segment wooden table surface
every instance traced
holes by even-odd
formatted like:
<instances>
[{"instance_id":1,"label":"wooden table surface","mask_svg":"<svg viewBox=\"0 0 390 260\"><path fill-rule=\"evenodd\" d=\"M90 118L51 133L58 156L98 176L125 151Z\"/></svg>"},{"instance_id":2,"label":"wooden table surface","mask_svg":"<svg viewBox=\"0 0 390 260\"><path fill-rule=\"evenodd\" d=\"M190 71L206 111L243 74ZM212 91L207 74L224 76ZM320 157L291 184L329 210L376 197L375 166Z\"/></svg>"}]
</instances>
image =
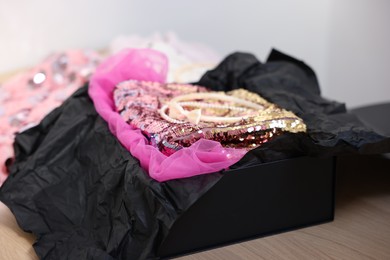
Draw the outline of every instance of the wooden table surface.
<instances>
[{"instance_id":1,"label":"wooden table surface","mask_svg":"<svg viewBox=\"0 0 390 260\"><path fill-rule=\"evenodd\" d=\"M332 222L236 244L181 257L176 260L215 260L282 259L390 259L390 160L377 156L365 156L355 157L349 156L343 158L338 165L337 174L335 220ZM0 204L0 259L21 259L38 259L32 247L35 240L33 235L23 232L18 226L12 214L4 204Z\"/></svg>"}]
</instances>

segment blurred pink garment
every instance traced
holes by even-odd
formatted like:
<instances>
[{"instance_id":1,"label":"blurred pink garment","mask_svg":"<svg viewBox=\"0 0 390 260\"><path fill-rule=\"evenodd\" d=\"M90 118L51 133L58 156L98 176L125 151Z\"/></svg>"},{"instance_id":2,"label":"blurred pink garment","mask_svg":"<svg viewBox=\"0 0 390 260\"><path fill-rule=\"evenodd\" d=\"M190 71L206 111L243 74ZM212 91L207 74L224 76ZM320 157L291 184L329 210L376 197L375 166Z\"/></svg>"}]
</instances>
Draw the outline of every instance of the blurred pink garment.
<instances>
[{"instance_id":1,"label":"blurred pink garment","mask_svg":"<svg viewBox=\"0 0 390 260\"><path fill-rule=\"evenodd\" d=\"M111 42L109 48L109 53L114 54L125 48L147 48L156 50L161 52L167 56L169 65L169 70L167 76L166 82L171 82L182 83L198 81L203 74L208 70L213 68L218 63L221 61L221 57L218 53L208 46L204 44L196 42L188 42L181 40L174 32L169 32L167 33L155 33L148 37L143 37L135 34L131 35L125 35L114 38Z\"/></svg>"},{"instance_id":2,"label":"blurred pink garment","mask_svg":"<svg viewBox=\"0 0 390 260\"><path fill-rule=\"evenodd\" d=\"M186 147L176 152L170 156L166 156L155 147L148 144L147 138L142 134L140 129L133 127L127 123L125 121L116 110L113 97L113 92L117 84L127 80L151 81L163 83L165 82L168 69L168 61L166 56L160 52L149 49L127 49L109 58L100 65L90 80L89 94L94 103L96 110L108 123L110 130L127 150L140 161L141 166L148 172L151 177L158 181L164 181L220 171L227 168L238 161L247 152L243 149L223 148L219 142L203 139L199 140L189 147Z\"/></svg>"},{"instance_id":3,"label":"blurred pink garment","mask_svg":"<svg viewBox=\"0 0 390 260\"><path fill-rule=\"evenodd\" d=\"M6 160L14 156L13 147L14 138L16 133L21 132L37 124L51 111L58 106L75 91L89 80L90 75L94 72L101 59L97 53L91 51L73 50L52 54L41 63L31 69L12 78L4 83L0 87L0 186L7 177L7 170L5 164Z\"/></svg>"}]
</instances>

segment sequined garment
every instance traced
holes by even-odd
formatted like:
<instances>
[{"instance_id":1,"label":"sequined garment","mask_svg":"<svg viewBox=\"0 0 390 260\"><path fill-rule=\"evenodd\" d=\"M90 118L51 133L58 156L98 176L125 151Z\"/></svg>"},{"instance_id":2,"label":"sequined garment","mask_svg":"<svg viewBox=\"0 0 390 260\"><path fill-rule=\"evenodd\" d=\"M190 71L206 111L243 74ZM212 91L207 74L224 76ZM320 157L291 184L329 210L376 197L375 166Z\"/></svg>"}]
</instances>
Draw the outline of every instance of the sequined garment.
<instances>
[{"instance_id":1,"label":"sequined garment","mask_svg":"<svg viewBox=\"0 0 390 260\"><path fill-rule=\"evenodd\" d=\"M69 50L52 54L40 63L28 70L16 75L0 85L0 186L7 176L7 171L5 163L8 159L13 157L14 153L12 145L16 134L38 124L49 112L63 103L70 95L87 82L101 60L100 55L92 51L76 50Z\"/></svg>"},{"instance_id":2,"label":"sequined garment","mask_svg":"<svg viewBox=\"0 0 390 260\"><path fill-rule=\"evenodd\" d=\"M286 131L295 133L306 131L306 126L302 120L294 114L268 102L257 94L241 89L231 91L226 94L262 105L264 109L255 111L250 109L245 111L216 108L210 108L204 111L205 115L231 117L242 117L241 121L227 124L203 122L198 124L186 123L179 124L168 122L160 116L158 110L171 99L179 95L201 92L210 92L204 87L185 84L165 84L130 80L120 83L114 91L114 97L116 108L126 122L142 130L147 137L151 145L158 147L160 151L168 156L183 147L187 147L202 138L218 141L225 147L251 149L255 148ZM221 104L224 102L211 101ZM225 103L222 105L234 105ZM202 103L208 100L201 100Z\"/></svg>"}]
</instances>

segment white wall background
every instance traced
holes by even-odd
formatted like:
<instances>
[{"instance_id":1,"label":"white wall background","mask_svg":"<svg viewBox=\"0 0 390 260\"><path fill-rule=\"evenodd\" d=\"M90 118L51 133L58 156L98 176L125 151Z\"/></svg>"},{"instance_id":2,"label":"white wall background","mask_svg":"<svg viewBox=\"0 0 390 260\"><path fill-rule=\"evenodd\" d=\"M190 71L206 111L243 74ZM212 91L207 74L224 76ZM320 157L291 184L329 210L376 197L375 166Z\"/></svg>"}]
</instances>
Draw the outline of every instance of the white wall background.
<instances>
[{"instance_id":1,"label":"white wall background","mask_svg":"<svg viewBox=\"0 0 390 260\"><path fill-rule=\"evenodd\" d=\"M390 101L390 0L277 0L271 1L261 0L221 1L203 0L191 1L169 0L162 1L142 0L69 0L65 1L53 0L0 0L0 73L20 67L33 65L52 51L75 47L88 48L103 48L117 35L137 33L146 37L156 31L175 31L183 40L200 41L212 47L222 55L238 50L253 52L259 59L264 60L272 47L303 60L315 70L319 79L324 96L347 103L349 108L367 104Z\"/></svg>"}]
</instances>

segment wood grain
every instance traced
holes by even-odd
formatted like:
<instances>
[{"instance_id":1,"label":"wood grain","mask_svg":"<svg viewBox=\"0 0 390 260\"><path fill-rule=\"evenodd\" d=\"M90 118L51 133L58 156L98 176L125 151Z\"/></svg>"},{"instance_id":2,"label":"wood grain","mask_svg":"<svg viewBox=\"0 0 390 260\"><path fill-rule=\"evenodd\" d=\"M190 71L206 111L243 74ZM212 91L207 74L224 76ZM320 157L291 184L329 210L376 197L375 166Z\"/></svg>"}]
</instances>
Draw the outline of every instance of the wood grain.
<instances>
[{"instance_id":1,"label":"wood grain","mask_svg":"<svg viewBox=\"0 0 390 260\"><path fill-rule=\"evenodd\" d=\"M35 236L31 234L22 231L17 224L15 218L11 212L4 204L0 202L0 260L10 260L14 259L21 260L27 260L38 259L38 258L33 249L32 246L35 240Z\"/></svg>"}]
</instances>

